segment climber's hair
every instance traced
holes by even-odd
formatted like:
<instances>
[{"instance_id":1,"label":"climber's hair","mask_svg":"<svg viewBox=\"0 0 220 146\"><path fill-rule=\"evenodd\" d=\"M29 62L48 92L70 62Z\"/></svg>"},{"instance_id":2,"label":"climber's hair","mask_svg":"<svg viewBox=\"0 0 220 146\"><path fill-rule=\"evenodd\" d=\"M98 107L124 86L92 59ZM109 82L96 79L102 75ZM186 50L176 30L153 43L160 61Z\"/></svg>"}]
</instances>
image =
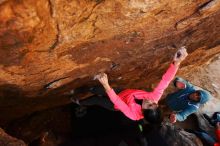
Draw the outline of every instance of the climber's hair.
<instances>
[{"instance_id":1,"label":"climber's hair","mask_svg":"<svg viewBox=\"0 0 220 146\"><path fill-rule=\"evenodd\" d=\"M161 108L158 108L154 109L144 109L143 112L144 118L148 123L153 124L157 124L157 125L162 123L163 119L163 115L161 110L159 109Z\"/></svg>"}]
</instances>

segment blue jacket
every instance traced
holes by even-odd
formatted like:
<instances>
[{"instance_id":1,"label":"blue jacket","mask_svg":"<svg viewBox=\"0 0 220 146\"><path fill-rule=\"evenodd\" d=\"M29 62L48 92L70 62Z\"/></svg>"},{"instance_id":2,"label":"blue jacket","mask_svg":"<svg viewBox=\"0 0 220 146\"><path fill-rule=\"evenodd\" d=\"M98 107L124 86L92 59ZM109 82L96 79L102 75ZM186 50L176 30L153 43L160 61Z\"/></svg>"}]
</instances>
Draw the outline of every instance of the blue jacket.
<instances>
[{"instance_id":1,"label":"blue jacket","mask_svg":"<svg viewBox=\"0 0 220 146\"><path fill-rule=\"evenodd\" d=\"M200 105L206 103L212 96L208 91L196 86L181 78L177 77L174 81L174 83L177 81L179 81L185 84L185 89L181 89L176 92L173 93L168 95L166 99L167 104L172 110L176 112L176 117L178 121L184 121L190 114L194 113L198 110ZM189 100L188 96L192 93L199 90L200 94L201 94L201 98L199 102L194 102L190 100Z\"/></svg>"}]
</instances>

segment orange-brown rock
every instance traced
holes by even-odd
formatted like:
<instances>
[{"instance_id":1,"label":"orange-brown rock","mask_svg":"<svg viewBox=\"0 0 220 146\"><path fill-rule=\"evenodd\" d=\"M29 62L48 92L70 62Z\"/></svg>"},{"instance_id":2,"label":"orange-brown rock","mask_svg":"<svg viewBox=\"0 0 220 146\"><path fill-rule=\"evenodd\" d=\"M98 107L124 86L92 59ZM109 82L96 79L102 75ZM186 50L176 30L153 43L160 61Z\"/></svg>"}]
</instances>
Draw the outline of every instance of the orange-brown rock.
<instances>
[{"instance_id":1,"label":"orange-brown rock","mask_svg":"<svg viewBox=\"0 0 220 146\"><path fill-rule=\"evenodd\" d=\"M161 1L131 0L114 0L116 1L95 0L0 0L0 7L0 113L0 124L3 125L10 120L41 110L70 103L70 99L65 96L70 90L82 86L91 86L99 83L93 80L93 76L99 72L104 71L109 74L111 84L125 88L151 88L151 84L156 82L161 76L170 61L173 54L177 48L183 45L187 46L190 55L183 65L184 66L190 65L195 66L203 64L215 55L220 52L220 0L165 0Z\"/></svg>"},{"instance_id":2,"label":"orange-brown rock","mask_svg":"<svg viewBox=\"0 0 220 146\"><path fill-rule=\"evenodd\" d=\"M28 146L21 140L19 140L11 136L4 132L4 130L0 128L0 145L3 146Z\"/></svg>"}]
</instances>

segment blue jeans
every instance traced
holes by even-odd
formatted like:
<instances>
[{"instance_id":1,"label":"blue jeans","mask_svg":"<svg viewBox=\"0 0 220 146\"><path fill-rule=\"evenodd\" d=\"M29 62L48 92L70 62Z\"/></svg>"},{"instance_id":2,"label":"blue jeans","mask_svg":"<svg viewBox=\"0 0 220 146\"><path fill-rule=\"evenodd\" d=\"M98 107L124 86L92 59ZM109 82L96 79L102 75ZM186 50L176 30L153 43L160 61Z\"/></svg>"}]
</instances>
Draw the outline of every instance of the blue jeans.
<instances>
[{"instance_id":1,"label":"blue jeans","mask_svg":"<svg viewBox=\"0 0 220 146\"><path fill-rule=\"evenodd\" d=\"M79 101L80 105L87 106L92 106L94 105L102 107L108 110L114 111L115 109L114 110L114 105L110 100L103 87L99 86L95 86L95 87L89 89L89 92L93 93L94 95L90 97L89 97L86 99ZM116 93L118 93L122 90L118 89L114 89Z\"/></svg>"},{"instance_id":2,"label":"blue jeans","mask_svg":"<svg viewBox=\"0 0 220 146\"><path fill-rule=\"evenodd\" d=\"M187 131L191 133L193 133L205 143L209 146L213 146L216 142L216 140L204 131L200 131L186 130Z\"/></svg>"}]
</instances>

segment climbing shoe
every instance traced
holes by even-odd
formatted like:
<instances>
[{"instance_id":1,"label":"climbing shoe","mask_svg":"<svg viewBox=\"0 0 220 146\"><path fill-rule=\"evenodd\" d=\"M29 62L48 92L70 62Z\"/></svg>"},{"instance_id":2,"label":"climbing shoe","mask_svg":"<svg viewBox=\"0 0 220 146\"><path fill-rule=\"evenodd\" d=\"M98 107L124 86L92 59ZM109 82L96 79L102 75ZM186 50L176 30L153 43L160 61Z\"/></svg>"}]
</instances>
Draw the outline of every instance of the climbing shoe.
<instances>
[{"instance_id":1,"label":"climbing shoe","mask_svg":"<svg viewBox=\"0 0 220 146\"><path fill-rule=\"evenodd\" d=\"M83 106L80 106L76 108L75 111L75 116L80 118L86 115L87 111L87 108Z\"/></svg>"}]
</instances>

